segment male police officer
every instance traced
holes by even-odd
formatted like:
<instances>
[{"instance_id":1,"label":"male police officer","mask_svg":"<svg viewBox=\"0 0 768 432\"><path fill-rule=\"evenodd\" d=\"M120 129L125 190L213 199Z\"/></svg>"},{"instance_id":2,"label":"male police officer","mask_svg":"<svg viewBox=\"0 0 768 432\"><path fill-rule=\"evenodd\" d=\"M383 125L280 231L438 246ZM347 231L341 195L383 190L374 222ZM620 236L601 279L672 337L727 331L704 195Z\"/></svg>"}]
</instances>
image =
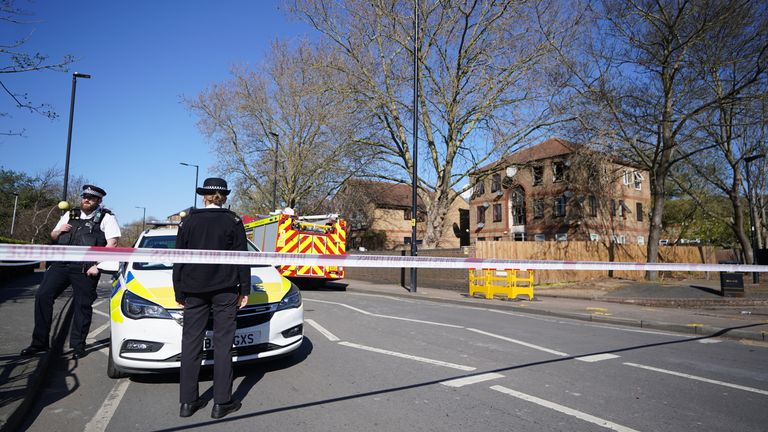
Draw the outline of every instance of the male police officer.
<instances>
[{"instance_id":1,"label":"male police officer","mask_svg":"<svg viewBox=\"0 0 768 432\"><path fill-rule=\"evenodd\" d=\"M73 358L78 359L86 356L85 341L90 327L92 315L92 305L97 296L96 290L99 277L99 271L95 262L54 262L47 270L35 297L35 324L31 345L21 351L21 355L28 356L49 350L49 335L52 321L54 300L71 284L73 289L73 318L70 334L70 346L73 350ZM121 234L116 218L111 211L100 205L106 193L104 189L91 185L84 185L81 197L81 207L73 209L63 215L51 233L51 238L59 245L115 247Z\"/></svg>"}]
</instances>

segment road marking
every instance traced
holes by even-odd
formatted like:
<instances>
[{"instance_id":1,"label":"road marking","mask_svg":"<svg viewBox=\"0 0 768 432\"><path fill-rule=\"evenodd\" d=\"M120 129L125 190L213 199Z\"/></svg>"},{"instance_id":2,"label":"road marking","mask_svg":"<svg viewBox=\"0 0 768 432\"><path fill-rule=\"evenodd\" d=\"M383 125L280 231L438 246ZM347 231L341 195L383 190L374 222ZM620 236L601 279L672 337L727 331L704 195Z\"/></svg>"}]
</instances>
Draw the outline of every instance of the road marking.
<instances>
[{"instance_id":1,"label":"road marking","mask_svg":"<svg viewBox=\"0 0 768 432\"><path fill-rule=\"evenodd\" d=\"M456 325L422 320L392 316L374 313L370 312L354 307L347 305L343 303L326 301L313 299L305 299L311 301L328 304L332 304L342 306L363 314L367 315L381 318L405 321L438 326L461 329L465 327Z\"/></svg>"},{"instance_id":2,"label":"road marking","mask_svg":"<svg viewBox=\"0 0 768 432\"><path fill-rule=\"evenodd\" d=\"M501 386L496 385L489 388L494 390L523 400L537 404L542 406L577 418L584 421L595 424L599 426L621 432L637 432L636 430L609 421L565 406L529 395Z\"/></svg>"},{"instance_id":3,"label":"road marking","mask_svg":"<svg viewBox=\"0 0 768 432\"><path fill-rule=\"evenodd\" d=\"M106 329L110 326L110 322L108 322L90 332L87 336L88 339L92 339L97 335Z\"/></svg>"},{"instance_id":4,"label":"road marking","mask_svg":"<svg viewBox=\"0 0 768 432\"><path fill-rule=\"evenodd\" d=\"M341 306L360 313L366 315L373 315L373 314L367 311L347 305L343 303L327 301L314 299L304 298L304 300L312 302L316 302L320 303L331 304Z\"/></svg>"},{"instance_id":5,"label":"road marking","mask_svg":"<svg viewBox=\"0 0 768 432\"><path fill-rule=\"evenodd\" d=\"M617 358L620 356L612 354L606 354L608 353L604 354L600 354L580 357L576 357L577 360L587 362L595 362L612 359Z\"/></svg>"},{"instance_id":6,"label":"road marking","mask_svg":"<svg viewBox=\"0 0 768 432\"><path fill-rule=\"evenodd\" d=\"M397 352L376 348L348 342L339 342L340 345L364 350L377 353L384 354L397 357L421 362L445 367L467 371L471 371L476 370L476 368L432 359L425 358Z\"/></svg>"},{"instance_id":7,"label":"road marking","mask_svg":"<svg viewBox=\"0 0 768 432\"><path fill-rule=\"evenodd\" d=\"M319 324L311 319L305 319L305 322L309 324L324 336L331 342L335 342L340 340L339 338Z\"/></svg>"},{"instance_id":8,"label":"road marking","mask_svg":"<svg viewBox=\"0 0 768 432\"><path fill-rule=\"evenodd\" d=\"M85 432L101 432L105 431L130 383L130 379L120 379L115 384L94 417L89 422L85 427Z\"/></svg>"},{"instance_id":9,"label":"road marking","mask_svg":"<svg viewBox=\"0 0 768 432\"><path fill-rule=\"evenodd\" d=\"M410 303L414 303L414 301L412 300L402 298L398 297L383 295L376 294L360 293L353 293L351 292L347 294L349 294L357 296L372 297L378 297L401 302Z\"/></svg>"},{"instance_id":10,"label":"road marking","mask_svg":"<svg viewBox=\"0 0 768 432\"><path fill-rule=\"evenodd\" d=\"M503 336L491 333L476 329L471 328L467 328L467 330L488 336L500 339L517 344L562 357L567 357L568 354L536 345Z\"/></svg>"},{"instance_id":11,"label":"road marking","mask_svg":"<svg viewBox=\"0 0 768 432\"><path fill-rule=\"evenodd\" d=\"M496 379L505 377L504 375L496 373L488 373L484 374L450 380L439 382L446 386L458 388L464 386L478 383Z\"/></svg>"},{"instance_id":12,"label":"road marking","mask_svg":"<svg viewBox=\"0 0 768 432\"><path fill-rule=\"evenodd\" d=\"M594 327L603 329L607 329L619 331L646 334L660 335L664 336L688 338L692 338L695 336L664 331L644 330L621 327L617 327L613 325L601 324L579 324L588 327Z\"/></svg>"},{"instance_id":13,"label":"road marking","mask_svg":"<svg viewBox=\"0 0 768 432\"><path fill-rule=\"evenodd\" d=\"M97 301L94 303L93 303L92 307L97 307L103 303L104 303L105 300L104 299L100 299L102 300Z\"/></svg>"},{"instance_id":14,"label":"road marking","mask_svg":"<svg viewBox=\"0 0 768 432\"><path fill-rule=\"evenodd\" d=\"M110 316L109 314L96 309L93 309L93 312L97 314L105 317L110 318Z\"/></svg>"},{"instance_id":15,"label":"road marking","mask_svg":"<svg viewBox=\"0 0 768 432\"><path fill-rule=\"evenodd\" d=\"M634 367L681 377L699 381L723 386L748 391L764 395L768 395L768 391L759 389L725 382L706 378L669 370L632 363L626 362L622 364Z\"/></svg>"},{"instance_id":16,"label":"road marking","mask_svg":"<svg viewBox=\"0 0 768 432\"><path fill-rule=\"evenodd\" d=\"M701 339L697 341L702 344L714 344L723 342L721 340L713 339Z\"/></svg>"}]
</instances>

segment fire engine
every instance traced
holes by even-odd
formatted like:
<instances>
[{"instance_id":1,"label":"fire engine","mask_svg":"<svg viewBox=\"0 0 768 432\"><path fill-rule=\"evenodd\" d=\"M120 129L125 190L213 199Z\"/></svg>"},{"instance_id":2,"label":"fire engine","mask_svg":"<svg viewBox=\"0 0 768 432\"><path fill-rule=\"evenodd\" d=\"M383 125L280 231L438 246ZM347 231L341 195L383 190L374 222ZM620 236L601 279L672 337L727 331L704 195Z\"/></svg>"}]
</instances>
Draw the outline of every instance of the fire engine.
<instances>
[{"instance_id":1,"label":"fire engine","mask_svg":"<svg viewBox=\"0 0 768 432\"><path fill-rule=\"evenodd\" d=\"M306 216L296 216L289 208L279 213L267 215L260 215L255 218L244 216L243 221L247 236L262 251L269 252L342 255L346 253L346 221L337 214ZM294 266L284 265L277 268L284 277L301 278L310 278L332 280L342 279L344 275L344 268L339 266Z\"/></svg>"}]
</instances>

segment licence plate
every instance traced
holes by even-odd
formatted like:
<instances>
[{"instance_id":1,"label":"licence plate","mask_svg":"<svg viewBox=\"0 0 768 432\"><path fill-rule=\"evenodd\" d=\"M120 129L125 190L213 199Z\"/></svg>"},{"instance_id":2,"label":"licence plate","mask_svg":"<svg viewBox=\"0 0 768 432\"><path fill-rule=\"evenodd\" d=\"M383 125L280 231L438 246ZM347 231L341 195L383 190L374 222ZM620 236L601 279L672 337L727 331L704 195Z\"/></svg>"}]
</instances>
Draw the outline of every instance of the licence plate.
<instances>
[{"instance_id":1,"label":"licence plate","mask_svg":"<svg viewBox=\"0 0 768 432\"><path fill-rule=\"evenodd\" d=\"M233 342L233 347L237 347L254 345L260 343L260 331L256 330L257 331L236 331ZM208 336L204 337L203 346L203 350L212 350L214 345L212 337L214 332L206 332Z\"/></svg>"}]
</instances>

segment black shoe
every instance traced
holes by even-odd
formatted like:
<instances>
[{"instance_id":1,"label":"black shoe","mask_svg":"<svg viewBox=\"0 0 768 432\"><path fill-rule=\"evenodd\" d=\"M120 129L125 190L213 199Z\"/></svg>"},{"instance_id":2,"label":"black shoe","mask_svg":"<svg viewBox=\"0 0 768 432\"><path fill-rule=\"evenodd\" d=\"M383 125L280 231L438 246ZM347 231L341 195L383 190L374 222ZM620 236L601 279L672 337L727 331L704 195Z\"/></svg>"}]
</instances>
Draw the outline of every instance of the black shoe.
<instances>
[{"instance_id":1,"label":"black shoe","mask_svg":"<svg viewBox=\"0 0 768 432\"><path fill-rule=\"evenodd\" d=\"M189 417L193 415L197 411L207 405L207 401L199 398L195 401L190 403L182 403L180 406L180 417Z\"/></svg>"},{"instance_id":2,"label":"black shoe","mask_svg":"<svg viewBox=\"0 0 768 432\"><path fill-rule=\"evenodd\" d=\"M28 347L23 349L20 353L20 355L25 356L31 356L39 353L43 353L48 351L48 347L43 347L31 345Z\"/></svg>"},{"instance_id":3,"label":"black shoe","mask_svg":"<svg viewBox=\"0 0 768 432\"><path fill-rule=\"evenodd\" d=\"M211 414L211 418L217 419L221 418L240 409L242 404L239 400L233 400L228 403L222 404L214 404Z\"/></svg>"},{"instance_id":4,"label":"black shoe","mask_svg":"<svg viewBox=\"0 0 768 432\"><path fill-rule=\"evenodd\" d=\"M81 359L87 355L87 352L84 347L76 347L78 348L74 348L72 356L73 361L74 360Z\"/></svg>"}]
</instances>

